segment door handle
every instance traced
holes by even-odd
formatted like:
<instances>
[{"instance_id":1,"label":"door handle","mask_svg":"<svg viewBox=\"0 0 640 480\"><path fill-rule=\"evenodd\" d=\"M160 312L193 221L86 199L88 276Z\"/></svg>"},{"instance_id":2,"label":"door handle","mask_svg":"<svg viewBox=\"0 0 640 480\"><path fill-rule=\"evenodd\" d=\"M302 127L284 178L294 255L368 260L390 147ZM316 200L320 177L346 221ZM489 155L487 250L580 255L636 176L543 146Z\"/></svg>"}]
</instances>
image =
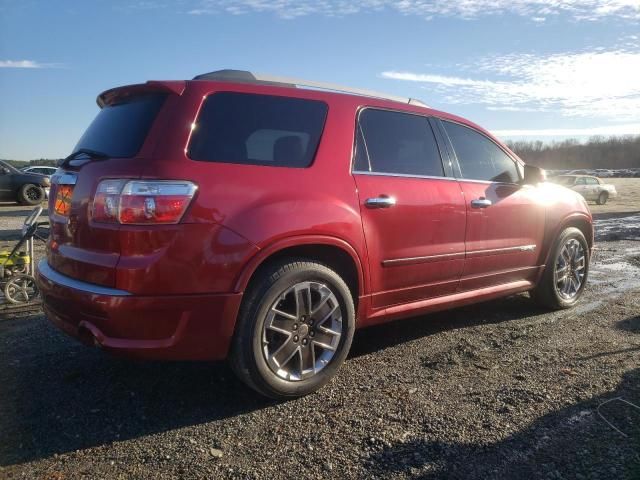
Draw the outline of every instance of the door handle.
<instances>
[{"instance_id":1,"label":"door handle","mask_svg":"<svg viewBox=\"0 0 640 480\"><path fill-rule=\"evenodd\" d=\"M365 206L370 209L389 208L396 204L396 198L385 195L381 195L378 197L370 198L365 201Z\"/></svg>"},{"instance_id":2,"label":"door handle","mask_svg":"<svg viewBox=\"0 0 640 480\"><path fill-rule=\"evenodd\" d=\"M492 204L491 200L489 200L483 197L471 201L471 204L472 208L487 208L491 206Z\"/></svg>"}]
</instances>

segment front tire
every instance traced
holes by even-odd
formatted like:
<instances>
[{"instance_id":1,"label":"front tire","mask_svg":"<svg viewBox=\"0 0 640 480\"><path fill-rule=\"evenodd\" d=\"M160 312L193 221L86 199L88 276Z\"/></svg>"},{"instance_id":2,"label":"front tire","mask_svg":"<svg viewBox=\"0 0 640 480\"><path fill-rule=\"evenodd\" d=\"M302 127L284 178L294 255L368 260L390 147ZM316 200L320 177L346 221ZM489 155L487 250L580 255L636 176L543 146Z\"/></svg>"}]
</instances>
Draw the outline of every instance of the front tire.
<instances>
[{"instance_id":1,"label":"front tire","mask_svg":"<svg viewBox=\"0 0 640 480\"><path fill-rule=\"evenodd\" d=\"M303 396L318 390L332 379L347 356L355 329L355 310L351 292L342 278L334 271L325 265L304 259L285 259L259 272L246 291L239 315L230 355L230 363L233 370L242 381L263 395L275 399L287 399Z\"/></svg>"},{"instance_id":2,"label":"front tire","mask_svg":"<svg viewBox=\"0 0 640 480\"><path fill-rule=\"evenodd\" d=\"M608 199L608 195L609 196L607 192L601 192L597 200L597 204L599 205L603 205L607 203Z\"/></svg>"},{"instance_id":3,"label":"front tire","mask_svg":"<svg viewBox=\"0 0 640 480\"><path fill-rule=\"evenodd\" d=\"M18 193L18 203L25 205L37 205L43 202L45 198L45 193L43 189L39 186L34 184L24 184L20 189Z\"/></svg>"},{"instance_id":4,"label":"front tire","mask_svg":"<svg viewBox=\"0 0 640 480\"><path fill-rule=\"evenodd\" d=\"M533 299L542 306L556 310L570 308L577 303L583 292L587 281L590 261L589 246L583 233L578 228L568 227L561 233L554 244L549 258L549 262L546 266L541 279L536 289L531 292Z\"/></svg>"}]
</instances>

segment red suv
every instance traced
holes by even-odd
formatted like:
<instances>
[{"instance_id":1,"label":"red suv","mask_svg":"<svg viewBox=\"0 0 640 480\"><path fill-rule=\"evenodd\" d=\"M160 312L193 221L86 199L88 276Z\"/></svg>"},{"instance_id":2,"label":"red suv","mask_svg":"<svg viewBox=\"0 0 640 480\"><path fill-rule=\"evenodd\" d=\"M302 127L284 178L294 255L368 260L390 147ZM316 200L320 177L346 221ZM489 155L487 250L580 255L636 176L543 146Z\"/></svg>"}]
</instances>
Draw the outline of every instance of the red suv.
<instances>
[{"instance_id":1,"label":"red suv","mask_svg":"<svg viewBox=\"0 0 640 480\"><path fill-rule=\"evenodd\" d=\"M48 318L67 333L109 351L144 358L206 360L228 359L239 378L264 395L280 398L299 396L316 390L332 378L347 355L356 328L528 291L541 303L554 309L574 306L585 287L593 238L592 217L582 197L566 188L544 182L544 171L526 165L487 131L462 118L428 108L420 102L334 86L226 70L198 76L193 81L155 81L112 89L98 96L99 113L52 180L50 203L51 231L46 258L39 263L38 280Z\"/></svg>"}]
</instances>

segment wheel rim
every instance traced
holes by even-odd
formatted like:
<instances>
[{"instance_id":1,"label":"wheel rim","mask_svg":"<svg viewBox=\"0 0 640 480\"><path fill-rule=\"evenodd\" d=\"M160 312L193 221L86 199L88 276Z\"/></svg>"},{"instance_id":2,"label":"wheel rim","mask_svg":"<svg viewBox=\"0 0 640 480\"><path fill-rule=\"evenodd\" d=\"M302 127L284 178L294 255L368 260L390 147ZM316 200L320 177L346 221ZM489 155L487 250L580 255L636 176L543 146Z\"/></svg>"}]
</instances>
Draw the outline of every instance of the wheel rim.
<instances>
[{"instance_id":1,"label":"wheel rim","mask_svg":"<svg viewBox=\"0 0 640 480\"><path fill-rule=\"evenodd\" d=\"M310 281L298 283L284 291L271 306L265 320L262 335L263 354L269 367L278 377L290 381L300 381L315 375L327 366L333 358L338 348L342 334L342 311L336 296L326 284Z\"/></svg>"},{"instance_id":2,"label":"wheel rim","mask_svg":"<svg viewBox=\"0 0 640 480\"><path fill-rule=\"evenodd\" d=\"M26 190L25 194L29 200L34 201L42 200L41 199L42 195L41 194L41 190L36 187L31 187Z\"/></svg>"},{"instance_id":3,"label":"wheel rim","mask_svg":"<svg viewBox=\"0 0 640 480\"><path fill-rule=\"evenodd\" d=\"M561 249L555 264L555 281L556 289L561 298L565 300L571 300L575 298L581 290L583 285L586 271L586 256L584 247L577 239L569 239Z\"/></svg>"},{"instance_id":4,"label":"wheel rim","mask_svg":"<svg viewBox=\"0 0 640 480\"><path fill-rule=\"evenodd\" d=\"M38 290L34 279L29 276L24 276L22 277L14 278L7 283L5 287L5 295L8 301L12 303L27 303L35 298L38 294Z\"/></svg>"}]
</instances>

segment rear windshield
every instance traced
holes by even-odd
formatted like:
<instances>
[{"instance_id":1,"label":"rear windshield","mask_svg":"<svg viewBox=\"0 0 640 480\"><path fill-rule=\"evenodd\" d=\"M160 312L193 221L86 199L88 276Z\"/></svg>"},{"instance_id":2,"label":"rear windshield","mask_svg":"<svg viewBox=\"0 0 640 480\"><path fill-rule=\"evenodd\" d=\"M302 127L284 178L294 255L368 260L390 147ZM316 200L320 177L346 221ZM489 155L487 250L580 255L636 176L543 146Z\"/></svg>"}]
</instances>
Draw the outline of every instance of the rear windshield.
<instances>
[{"instance_id":1,"label":"rear windshield","mask_svg":"<svg viewBox=\"0 0 640 480\"><path fill-rule=\"evenodd\" d=\"M110 157L132 157L138 153L147 135L152 123L166 98L166 94L150 94L131 97L113 104L104 106L80 139L73 151L83 148L94 150L105 154Z\"/></svg>"},{"instance_id":2,"label":"rear windshield","mask_svg":"<svg viewBox=\"0 0 640 480\"><path fill-rule=\"evenodd\" d=\"M194 128L189 145L188 154L191 159L201 161L303 168L308 167L313 161L321 136L327 113L327 106L324 102L296 98L226 92L210 95L205 101Z\"/></svg>"}]
</instances>

